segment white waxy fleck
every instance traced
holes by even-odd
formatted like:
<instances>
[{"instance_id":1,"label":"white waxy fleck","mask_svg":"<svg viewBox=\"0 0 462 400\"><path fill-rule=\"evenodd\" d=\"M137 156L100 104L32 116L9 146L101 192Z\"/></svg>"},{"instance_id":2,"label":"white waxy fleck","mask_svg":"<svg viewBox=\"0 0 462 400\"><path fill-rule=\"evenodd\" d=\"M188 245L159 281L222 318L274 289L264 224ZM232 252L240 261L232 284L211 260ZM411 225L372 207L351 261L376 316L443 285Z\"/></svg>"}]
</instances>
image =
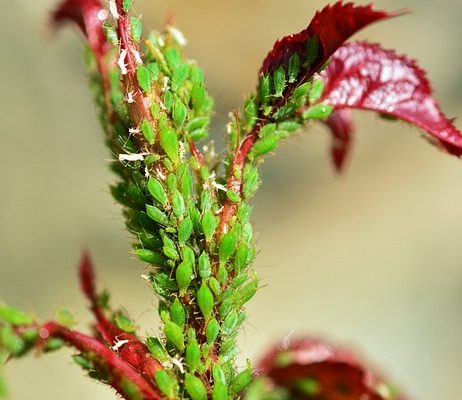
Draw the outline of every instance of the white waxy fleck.
<instances>
[{"instance_id":1,"label":"white waxy fleck","mask_svg":"<svg viewBox=\"0 0 462 400\"><path fill-rule=\"evenodd\" d=\"M112 345L112 350L115 351L119 350L121 347L130 342L128 341L130 340L123 339L125 340L119 340L115 341L113 347Z\"/></svg>"},{"instance_id":2,"label":"white waxy fleck","mask_svg":"<svg viewBox=\"0 0 462 400\"><path fill-rule=\"evenodd\" d=\"M118 59L117 63L120 69L122 75L126 75L128 72L128 71L125 64L125 59L127 55L127 51L126 49L122 49L120 53L119 59Z\"/></svg>"},{"instance_id":3,"label":"white waxy fleck","mask_svg":"<svg viewBox=\"0 0 462 400\"><path fill-rule=\"evenodd\" d=\"M144 159L144 154L138 153L140 154L134 153L130 154L119 154L118 159L119 157L119 161L143 161Z\"/></svg>"},{"instance_id":4,"label":"white waxy fleck","mask_svg":"<svg viewBox=\"0 0 462 400\"><path fill-rule=\"evenodd\" d=\"M108 18L109 14L107 10L103 9L102 9L98 11L97 16L98 20L100 21L104 21Z\"/></svg>"},{"instance_id":5,"label":"white waxy fleck","mask_svg":"<svg viewBox=\"0 0 462 400\"><path fill-rule=\"evenodd\" d=\"M171 363L179 368L180 371L183 375L184 373L184 369L183 364L180 359L175 358L171 358Z\"/></svg>"},{"instance_id":6,"label":"white waxy fleck","mask_svg":"<svg viewBox=\"0 0 462 400\"><path fill-rule=\"evenodd\" d=\"M187 43L187 41L185 37L181 31L174 27L170 26L166 29L168 29L168 31L173 37L177 43L181 46L185 46Z\"/></svg>"},{"instance_id":7,"label":"white waxy fleck","mask_svg":"<svg viewBox=\"0 0 462 400\"><path fill-rule=\"evenodd\" d=\"M128 133L129 131L129 136L136 135L134 134L138 134L140 133L140 129L136 128L129 128Z\"/></svg>"},{"instance_id":8,"label":"white waxy fleck","mask_svg":"<svg viewBox=\"0 0 462 400\"><path fill-rule=\"evenodd\" d=\"M139 64L143 64L143 62L139 52L137 50L133 49L131 49L131 51L133 55L134 56L137 63Z\"/></svg>"},{"instance_id":9,"label":"white waxy fleck","mask_svg":"<svg viewBox=\"0 0 462 400\"><path fill-rule=\"evenodd\" d=\"M127 94L127 102L131 104L132 103L134 103L133 91L129 91Z\"/></svg>"},{"instance_id":10,"label":"white waxy fleck","mask_svg":"<svg viewBox=\"0 0 462 400\"><path fill-rule=\"evenodd\" d=\"M119 17L119 13L118 13L116 4L115 0L109 0L109 8L110 12L115 19L118 19Z\"/></svg>"}]
</instances>

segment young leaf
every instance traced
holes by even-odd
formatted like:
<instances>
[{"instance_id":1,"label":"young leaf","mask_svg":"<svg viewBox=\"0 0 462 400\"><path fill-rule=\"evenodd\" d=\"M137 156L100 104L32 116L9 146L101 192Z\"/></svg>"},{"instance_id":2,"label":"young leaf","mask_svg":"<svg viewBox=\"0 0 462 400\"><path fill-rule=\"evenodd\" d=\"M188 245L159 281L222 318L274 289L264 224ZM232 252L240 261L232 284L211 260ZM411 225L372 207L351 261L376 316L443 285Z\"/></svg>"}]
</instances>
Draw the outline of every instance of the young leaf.
<instances>
[{"instance_id":1,"label":"young leaf","mask_svg":"<svg viewBox=\"0 0 462 400\"><path fill-rule=\"evenodd\" d=\"M332 142L330 152L332 161L337 171L342 171L346 161L351 145L354 128L350 110L346 109L341 109L333 112L329 118L325 122L326 126L330 129L332 136Z\"/></svg>"},{"instance_id":2,"label":"young leaf","mask_svg":"<svg viewBox=\"0 0 462 400\"><path fill-rule=\"evenodd\" d=\"M398 55L392 51L382 49L379 45L359 42L348 44L339 49L332 58L330 64L322 74L325 84L325 89L321 102L338 109L351 108L374 111L404 120L424 130L441 147L451 154L458 156L462 156L462 134L455 127L451 120L445 117L432 94L432 89L424 71L418 67L414 61L405 56ZM374 69L370 67L373 63Z\"/></svg>"}]
</instances>

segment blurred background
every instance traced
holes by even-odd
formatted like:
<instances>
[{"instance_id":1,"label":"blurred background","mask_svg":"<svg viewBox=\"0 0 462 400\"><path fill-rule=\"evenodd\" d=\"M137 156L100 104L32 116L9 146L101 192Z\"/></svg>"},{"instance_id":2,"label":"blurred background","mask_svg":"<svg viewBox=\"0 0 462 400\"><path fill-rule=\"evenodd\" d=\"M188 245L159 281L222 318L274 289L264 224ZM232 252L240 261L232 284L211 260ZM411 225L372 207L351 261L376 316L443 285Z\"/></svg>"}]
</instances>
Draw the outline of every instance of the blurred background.
<instances>
[{"instance_id":1,"label":"blurred background","mask_svg":"<svg viewBox=\"0 0 462 400\"><path fill-rule=\"evenodd\" d=\"M254 202L259 254L256 265L265 286L249 306L249 320L241 337L242 364L246 357L257 358L272 342L284 336L305 333L323 337L352 348L398 383L413 398L423 400L459 400L462 396L460 382L462 367L462 163L441 153L419 138L419 131L400 123L390 123L365 113L356 113L358 132L353 157L344 176L335 175L327 159L328 137L323 127L316 125L283 145L263 166L264 186ZM2 4L0 53L1 117L0 196L0 298L46 319L61 305L75 311L84 330L90 319L74 275L81 249L89 248L94 258L102 286L111 287L114 305L123 304L141 325L141 333L156 333L155 299L140 277L142 265L129 257L130 241L118 209L108 193L107 184L114 180L107 168L107 155L86 85L81 57L82 40L69 28L55 36L47 27L48 12L55 6L55 0L14 0ZM184 1L137 0L136 11L142 14L145 27L160 27L165 15L172 11L189 41L187 51L206 71L211 92L216 97L216 137L223 135L228 111L240 105L244 94L255 88L258 66L276 38L305 28L315 11L328 3L320 0ZM415 57L428 71L445 112L450 116L462 115L461 33L462 3L458 0L435 2L431 0L376 0L376 6L390 10L411 7L413 14L373 26L358 35ZM111 390L86 378L70 359L70 349L35 360L31 357L8 365L11 399L114 399Z\"/></svg>"}]
</instances>

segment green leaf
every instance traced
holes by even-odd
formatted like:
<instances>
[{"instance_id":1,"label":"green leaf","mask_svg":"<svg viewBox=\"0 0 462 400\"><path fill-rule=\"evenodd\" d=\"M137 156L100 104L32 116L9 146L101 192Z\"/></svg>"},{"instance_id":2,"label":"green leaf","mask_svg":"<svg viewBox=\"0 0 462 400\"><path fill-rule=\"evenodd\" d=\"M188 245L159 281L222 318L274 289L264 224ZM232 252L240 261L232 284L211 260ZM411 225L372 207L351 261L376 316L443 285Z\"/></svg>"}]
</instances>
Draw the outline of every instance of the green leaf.
<instances>
[{"instance_id":1,"label":"green leaf","mask_svg":"<svg viewBox=\"0 0 462 400\"><path fill-rule=\"evenodd\" d=\"M19 310L13 308L5 305L1 305L0 308L0 320L2 320L9 324L16 326L23 325L28 325L33 323L33 318Z\"/></svg>"},{"instance_id":2,"label":"green leaf","mask_svg":"<svg viewBox=\"0 0 462 400\"><path fill-rule=\"evenodd\" d=\"M139 65L137 68L136 74L138 83L141 89L145 92L149 92L151 88L150 73L149 69L143 65Z\"/></svg>"},{"instance_id":3,"label":"green leaf","mask_svg":"<svg viewBox=\"0 0 462 400\"><path fill-rule=\"evenodd\" d=\"M185 347L184 342L184 337L182 329L176 324L174 322L170 321L166 321L164 327L164 332L167 339L171 344L175 346L178 350L183 351Z\"/></svg>"},{"instance_id":4,"label":"green leaf","mask_svg":"<svg viewBox=\"0 0 462 400\"><path fill-rule=\"evenodd\" d=\"M192 400L207 400L207 392L202 380L192 374L186 373L184 382L186 390L191 397Z\"/></svg>"},{"instance_id":5,"label":"green leaf","mask_svg":"<svg viewBox=\"0 0 462 400\"><path fill-rule=\"evenodd\" d=\"M200 309L205 319L208 320L212 314L214 303L214 299L213 295L211 291L205 282L203 282L197 293L197 298Z\"/></svg>"},{"instance_id":6,"label":"green leaf","mask_svg":"<svg viewBox=\"0 0 462 400\"><path fill-rule=\"evenodd\" d=\"M155 135L154 131L150 122L145 119L142 120L140 127L144 137L148 142L151 145L153 145L155 140Z\"/></svg>"},{"instance_id":7,"label":"green leaf","mask_svg":"<svg viewBox=\"0 0 462 400\"><path fill-rule=\"evenodd\" d=\"M300 69L300 59L298 53L295 53L290 57L288 67L288 82L291 83L295 82L298 76Z\"/></svg>"}]
</instances>

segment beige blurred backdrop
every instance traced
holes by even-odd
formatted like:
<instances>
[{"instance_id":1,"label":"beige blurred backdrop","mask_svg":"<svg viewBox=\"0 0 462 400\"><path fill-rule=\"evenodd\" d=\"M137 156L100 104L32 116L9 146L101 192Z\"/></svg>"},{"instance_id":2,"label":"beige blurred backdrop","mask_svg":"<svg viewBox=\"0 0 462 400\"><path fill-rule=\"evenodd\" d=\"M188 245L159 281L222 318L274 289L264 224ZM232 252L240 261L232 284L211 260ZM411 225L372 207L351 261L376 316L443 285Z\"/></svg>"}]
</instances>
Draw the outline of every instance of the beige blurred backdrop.
<instances>
[{"instance_id":1,"label":"beige blurred backdrop","mask_svg":"<svg viewBox=\"0 0 462 400\"><path fill-rule=\"evenodd\" d=\"M423 400L461 400L462 350L462 162L439 152L418 137L420 133L404 124L384 122L372 115L357 113L358 135L353 157L345 176L335 176L327 160L328 136L319 125L284 144L263 166L264 186L255 200L255 222L260 253L256 263L264 287L248 308L250 318L241 337L242 360L257 357L271 342L287 334L310 333L352 347L400 384L413 398ZM84 330L90 319L76 281L75 268L81 249L89 248L96 262L101 285L111 287L114 305L123 304L140 323L142 334L156 332L155 300L146 284L139 278L143 266L128 255L130 245L119 210L108 193L107 184L113 180L107 169L107 156L83 75L80 39L70 30L64 30L55 38L47 28L47 13L54 5L54 0L5 0L2 4L0 53L1 119L0 192L0 298L46 319L61 305L75 310ZM182 1L139 0L136 6L146 26L159 27L165 15L172 11L189 40L187 53L198 60L207 73L210 89L217 101L215 137L222 135L227 112L241 103L243 96L255 86L258 66L276 38L304 28L316 9L328 3L322 0ZM410 6L415 13L371 27L358 35L415 57L429 71L441 103L449 116L462 115L461 33L462 3L458 0L376 0L375 6L392 10ZM43 357L12 362L8 367L11 399L114 399L113 393L105 387L88 379L70 360L70 349Z\"/></svg>"}]
</instances>

